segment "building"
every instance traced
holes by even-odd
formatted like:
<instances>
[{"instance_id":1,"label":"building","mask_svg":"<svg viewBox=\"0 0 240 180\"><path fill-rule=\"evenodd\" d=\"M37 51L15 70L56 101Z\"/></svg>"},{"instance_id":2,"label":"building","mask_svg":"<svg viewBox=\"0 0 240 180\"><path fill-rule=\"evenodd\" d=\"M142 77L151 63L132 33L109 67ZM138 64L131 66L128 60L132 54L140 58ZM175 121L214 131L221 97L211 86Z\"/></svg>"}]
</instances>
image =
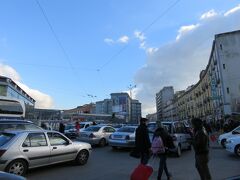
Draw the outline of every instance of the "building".
<instances>
[{"instance_id":1,"label":"building","mask_svg":"<svg viewBox=\"0 0 240 180\"><path fill-rule=\"evenodd\" d=\"M130 122L133 123L138 123L140 118L141 118L141 103L137 100L132 100L131 103L131 115Z\"/></svg>"},{"instance_id":2,"label":"building","mask_svg":"<svg viewBox=\"0 0 240 180\"><path fill-rule=\"evenodd\" d=\"M207 120L218 120L234 113L240 113L240 73L239 69L240 65L240 31L234 31L215 35L215 39L213 42L211 52L208 63L205 70L200 71L199 80L196 84L189 87L184 91L179 94L174 94L174 99L170 105L175 109L176 115L176 120L184 120L189 119L193 117L198 117ZM165 112L168 110L166 109L163 111ZM169 106L164 107L169 108Z\"/></svg>"},{"instance_id":3,"label":"building","mask_svg":"<svg viewBox=\"0 0 240 180\"><path fill-rule=\"evenodd\" d=\"M131 117L131 99L128 93L123 93L124 92L120 93L111 93L112 107L112 113L116 113L114 114L119 115L125 116L124 117L126 120L126 122L129 122Z\"/></svg>"},{"instance_id":4,"label":"building","mask_svg":"<svg viewBox=\"0 0 240 180\"><path fill-rule=\"evenodd\" d=\"M157 116L158 120L163 120L164 114L163 110L165 106L166 106L168 101L172 100L174 96L174 90L172 86L167 86L169 87L165 87L159 91L156 95L156 100Z\"/></svg>"},{"instance_id":5,"label":"building","mask_svg":"<svg viewBox=\"0 0 240 180\"><path fill-rule=\"evenodd\" d=\"M112 100L110 99L103 99L105 100L96 102L96 114L112 114Z\"/></svg>"},{"instance_id":6,"label":"building","mask_svg":"<svg viewBox=\"0 0 240 180\"><path fill-rule=\"evenodd\" d=\"M41 120L60 120L62 119L61 114L61 110L47 109L39 109L35 108L33 113L34 115L34 119Z\"/></svg>"},{"instance_id":7,"label":"building","mask_svg":"<svg viewBox=\"0 0 240 180\"><path fill-rule=\"evenodd\" d=\"M149 121L150 122L156 122L157 120L157 113L153 113L151 114L147 114L146 117Z\"/></svg>"},{"instance_id":8,"label":"building","mask_svg":"<svg viewBox=\"0 0 240 180\"><path fill-rule=\"evenodd\" d=\"M22 100L25 104L26 110L25 118L28 119L33 117L33 111L35 104L35 100L20 87L11 79L7 77L3 76L0 76L0 96L4 96L18 99Z\"/></svg>"}]
</instances>

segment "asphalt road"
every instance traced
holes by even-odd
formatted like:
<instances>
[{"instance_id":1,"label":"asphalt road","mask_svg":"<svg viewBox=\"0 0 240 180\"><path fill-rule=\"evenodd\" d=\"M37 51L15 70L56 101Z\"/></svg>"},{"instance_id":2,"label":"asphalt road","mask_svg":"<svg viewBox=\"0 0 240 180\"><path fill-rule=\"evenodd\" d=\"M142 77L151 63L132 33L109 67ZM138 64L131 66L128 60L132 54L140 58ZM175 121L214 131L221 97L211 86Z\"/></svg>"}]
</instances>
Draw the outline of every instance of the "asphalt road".
<instances>
[{"instance_id":1,"label":"asphalt road","mask_svg":"<svg viewBox=\"0 0 240 180\"><path fill-rule=\"evenodd\" d=\"M77 166L67 163L34 169L29 171L27 175L27 180L72 180L76 179L83 180L129 180L130 175L133 169L138 165L139 161L138 159L135 159L129 156L129 150L124 149L120 150L112 150L111 147L106 147L102 148L98 147L94 147L93 151L89 160L87 164L83 166ZM210 152L210 161L209 165L213 180L219 180L238 175L240 175L240 159L235 156L228 153L228 152L216 145L212 145ZM169 170L172 174L174 180L198 180L200 179L195 168L194 161L194 155L193 151L183 151L182 157L178 158L171 155L168 159L168 166ZM157 169L158 163L156 160L155 163L152 162L154 169L155 169L150 179L152 180L156 179L157 175ZM165 174L163 174L163 179L165 180L166 178Z\"/></svg>"}]
</instances>

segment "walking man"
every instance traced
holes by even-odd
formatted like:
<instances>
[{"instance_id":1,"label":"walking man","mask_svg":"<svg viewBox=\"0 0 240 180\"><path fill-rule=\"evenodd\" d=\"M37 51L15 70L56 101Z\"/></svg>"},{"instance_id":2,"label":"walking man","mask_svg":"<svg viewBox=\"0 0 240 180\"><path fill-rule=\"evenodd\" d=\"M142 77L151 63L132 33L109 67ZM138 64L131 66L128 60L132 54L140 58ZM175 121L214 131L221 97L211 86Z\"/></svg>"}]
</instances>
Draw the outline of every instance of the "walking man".
<instances>
[{"instance_id":1,"label":"walking man","mask_svg":"<svg viewBox=\"0 0 240 180\"><path fill-rule=\"evenodd\" d=\"M194 130L193 145L195 152L195 164L199 174L201 178L201 180L211 180L211 177L210 172L208 167L209 155L209 145L208 147L209 141L208 136L206 132L203 127L203 122L202 120L198 118L194 118L193 120L192 118L192 123Z\"/></svg>"},{"instance_id":2,"label":"walking man","mask_svg":"<svg viewBox=\"0 0 240 180\"><path fill-rule=\"evenodd\" d=\"M141 163L145 165L147 164L150 157L151 145L149 137L148 130L146 124L146 123L148 119L144 118L141 118L140 120L140 124L138 128L136 130L135 142L136 146L136 149L139 153L140 151Z\"/></svg>"}]
</instances>

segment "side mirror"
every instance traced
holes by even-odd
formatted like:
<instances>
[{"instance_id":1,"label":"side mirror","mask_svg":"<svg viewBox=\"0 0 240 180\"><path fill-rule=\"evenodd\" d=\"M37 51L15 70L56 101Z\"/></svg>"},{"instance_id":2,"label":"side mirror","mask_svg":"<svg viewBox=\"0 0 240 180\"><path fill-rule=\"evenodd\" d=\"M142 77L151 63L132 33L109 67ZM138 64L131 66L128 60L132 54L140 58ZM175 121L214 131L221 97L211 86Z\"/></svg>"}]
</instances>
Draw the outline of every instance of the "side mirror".
<instances>
[{"instance_id":1,"label":"side mirror","mask_svg":"<svg viewBox=\"0 0 240 180\"><path fill-rule=\"evenodd\" d=\"M240 134L240 133L236 131L232 131L232 134Z\"/></svg>"}]
</instances>

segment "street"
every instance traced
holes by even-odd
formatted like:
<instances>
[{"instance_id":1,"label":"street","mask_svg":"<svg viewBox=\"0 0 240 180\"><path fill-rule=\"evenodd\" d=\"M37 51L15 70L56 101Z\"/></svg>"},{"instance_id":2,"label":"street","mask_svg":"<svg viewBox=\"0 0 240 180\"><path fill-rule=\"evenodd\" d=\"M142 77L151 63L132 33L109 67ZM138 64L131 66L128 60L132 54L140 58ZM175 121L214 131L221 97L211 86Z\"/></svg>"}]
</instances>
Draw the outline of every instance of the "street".
<instances>
[{"instance_id":1,"label":"street","mask_svg":"<svg viewBox=\"0 0 240 180\"><path fill-rule=\"evenodd\" d=\"M67 163L34 169L29 171L27 175L27 179L32 180L43 180L47 179L58 180L70 180L74 179L93 180L126 180L130 179L130 175L132 171L137 165L139 161L138 159L135 159L129 156L129 150L125 149L113 150L108 146L103 148L98 147L94 147L92 153L88 162L85 166L76 166L71 163ZM239 165L240 159L234 155L230 154L216 144L211 145L210 154L210 161L209 165L213 180L219 180L238 175L240 175L240 167ZM181 157L179 158L172 156L169 157L167 162L169 170L172 174L174 180L198 180L200 179L195 168L194 161L194 154L193 150L191 151L184 151ZM150 179L151 180L156 179L157 175L156 169L158 166L156 160L154 164L154 171ZM163 179L165 180L166 178L165 174L163 174Z\"/></svg>"}]
</instances>

